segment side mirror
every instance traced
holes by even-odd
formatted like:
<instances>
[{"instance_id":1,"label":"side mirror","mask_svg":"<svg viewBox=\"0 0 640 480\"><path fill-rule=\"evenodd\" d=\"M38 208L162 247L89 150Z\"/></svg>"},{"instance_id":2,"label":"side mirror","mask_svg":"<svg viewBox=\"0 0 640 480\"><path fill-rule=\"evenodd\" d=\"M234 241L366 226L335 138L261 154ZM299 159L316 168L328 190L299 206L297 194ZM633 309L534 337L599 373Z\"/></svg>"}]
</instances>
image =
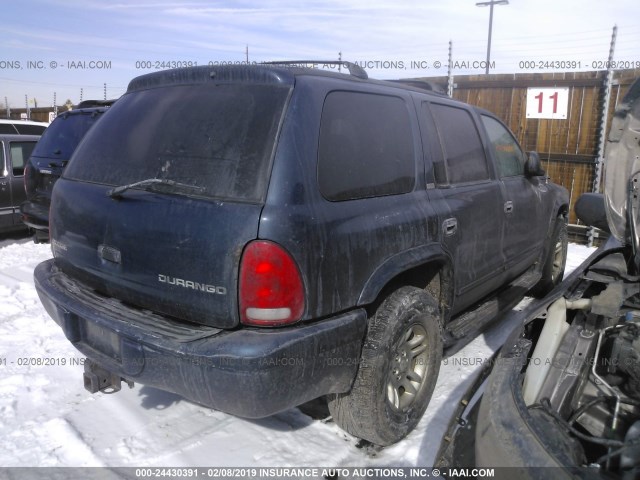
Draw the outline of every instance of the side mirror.
<instances>
[{"instance_id":1,"label":"side mirror","mask_svg":"<svg viewBox=\"0 0 640 480\"><path fill-rule=\"evenodd\" d=\"M605 202L604 195L599 193L583 193L578 199L575 204L574 209L577 216L582 222L589 226L595 227L604 231L610 233L605 207Z\"/></svg>"},{"instance_id":2,"label":"side mirror","mask_svg":"<svg viewBox=\"0 0 640 480\"><path fill-rule=\"evenodd\" d=\"M529 177L538 176L544 176L546 173L542 166L540 158L538 153L534 151L530 151L525 164L525 176Z\"/></svg>"}]
</instances>

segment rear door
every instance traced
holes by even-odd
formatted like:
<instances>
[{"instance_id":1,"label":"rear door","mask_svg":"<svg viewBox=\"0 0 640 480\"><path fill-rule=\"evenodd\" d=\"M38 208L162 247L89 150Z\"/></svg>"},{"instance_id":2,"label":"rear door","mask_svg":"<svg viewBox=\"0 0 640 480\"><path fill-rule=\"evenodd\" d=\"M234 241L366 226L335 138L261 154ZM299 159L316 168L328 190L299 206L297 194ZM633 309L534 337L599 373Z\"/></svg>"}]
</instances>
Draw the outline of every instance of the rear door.
<instances>
[{"instance_id":1,"label":"rear door","mask_svg":"<svg viewBox=\"0 0 640 480\"><path fill-rule=\"evenodd\" d=\"M499 287L503 282L504 260L501 245L501 235L504 219L501 213L502 197L501 188L488 161L476 124L470 110L453 105L423 102L422 111L434 161L434 187L428 192L437 204L445 204L446 208L435 207L441 213L440 220L443 242L454 260L455 296L454 314ZM433 128L428 127L430 115L433 120Z\"/></svg>"}]
</instances>

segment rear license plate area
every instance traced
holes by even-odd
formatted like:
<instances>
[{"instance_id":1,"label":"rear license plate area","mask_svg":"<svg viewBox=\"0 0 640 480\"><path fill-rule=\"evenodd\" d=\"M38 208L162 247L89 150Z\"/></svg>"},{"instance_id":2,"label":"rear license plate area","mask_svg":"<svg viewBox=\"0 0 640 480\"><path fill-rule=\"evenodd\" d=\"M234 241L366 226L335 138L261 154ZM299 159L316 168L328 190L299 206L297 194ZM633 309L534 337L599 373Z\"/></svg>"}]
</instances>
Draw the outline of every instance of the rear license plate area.
<instances>
[{"instance_id":1,"label":"rear license plate area","mask_svg":"<svg viewBox=\"0 0 640 480\"><path fill-rule=\"evenodd\" d=\"M83 335L83 342L94 350L115 360L119 363L122 362L120 337L114 332L101 326L91 322L84 322Z\"/></svg>"}]
</instances>

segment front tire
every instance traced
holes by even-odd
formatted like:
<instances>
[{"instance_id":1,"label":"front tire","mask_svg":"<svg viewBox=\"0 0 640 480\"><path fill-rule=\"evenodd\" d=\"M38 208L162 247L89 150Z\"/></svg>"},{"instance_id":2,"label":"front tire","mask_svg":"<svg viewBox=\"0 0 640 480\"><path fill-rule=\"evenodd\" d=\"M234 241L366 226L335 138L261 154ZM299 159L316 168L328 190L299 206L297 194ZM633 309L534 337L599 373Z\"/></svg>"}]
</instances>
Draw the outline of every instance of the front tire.
<instances>
[{"instance_id":1,"label":"front tire","mask_svg":"<svg viewBox=\"0 0 640 480\"><path fill-rule=\"evenodd\" d=\"M358 372L352 388L348 393L329 396L328 405L334 420L342 429L353 435L378 445L385 446L398 442L414 429L421 418L431 398L437 380L442 354L442 343L438 304L428 292L414 287L402 287L390 294L380 305L370 320L368 332L364 343Z\"/></svg>"},{"instance_id":2,"label":"front tire","mask_svg":"<svg viewBox=\"0 0 640 480\"><path fill-rule=\"evenodd\" d=\"M563 216L559 216L556 220L553 233L549 240L545 249L546 253L545 262L542 267L542 276L539 282L532 290L532 294L539 298L543 297L562 281L567 258L568 240L567 221Z\"/></svg>"}]
</instances>

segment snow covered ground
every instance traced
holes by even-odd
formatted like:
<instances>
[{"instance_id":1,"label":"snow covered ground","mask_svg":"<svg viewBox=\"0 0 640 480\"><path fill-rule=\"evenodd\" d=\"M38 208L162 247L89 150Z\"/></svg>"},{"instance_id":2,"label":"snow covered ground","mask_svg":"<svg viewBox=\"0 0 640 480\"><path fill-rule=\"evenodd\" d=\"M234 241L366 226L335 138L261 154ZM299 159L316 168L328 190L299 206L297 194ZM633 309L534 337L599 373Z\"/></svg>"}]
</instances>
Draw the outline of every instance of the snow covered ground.
<instances>
[{"instance_id":1,"label":"snow covered ground","mask_svg":"<svg viewBox=\"0 0 640 480\"><path fill-rule=\"evenodd\" d=\"M385 449L359 448L358 441L340 430L329 418L315 419L296 408L263 420L245 420L193 404L175 395L140 385L113 395L88 393L83 389L81 356L68 342L60 329L48 316L39 302L32 280L32 271L38 263L51 257L50 245L34 245L30 239L3 236L0 242L0 467L35 466L108 467L153 466L330 467L352 466L432 466L444 431L459 400L481 368L481 363L466 365L450 360L443 362L434 396L421 423L403 442ZM494 326L451 358L488 359L515 326L501 323ZM587 247L570 244L567 271L575 268L593 251Z\"/></svg>"}]
</instances>

